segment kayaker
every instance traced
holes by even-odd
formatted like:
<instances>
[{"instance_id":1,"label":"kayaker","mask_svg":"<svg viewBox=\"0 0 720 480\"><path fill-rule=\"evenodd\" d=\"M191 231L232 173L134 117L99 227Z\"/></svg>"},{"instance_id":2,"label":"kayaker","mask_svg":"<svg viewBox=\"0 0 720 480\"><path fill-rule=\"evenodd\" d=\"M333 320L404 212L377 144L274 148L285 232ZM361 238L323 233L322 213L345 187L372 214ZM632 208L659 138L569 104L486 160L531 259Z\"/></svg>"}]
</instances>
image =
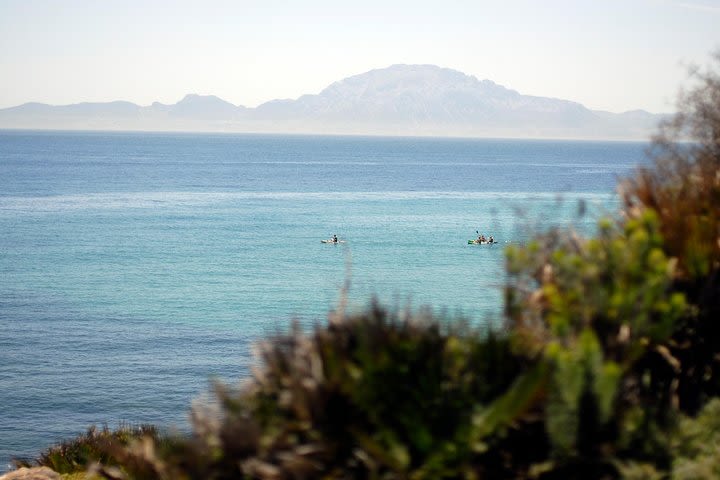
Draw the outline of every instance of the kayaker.
<instances>
[{"instance_id":1,"label":"kayaker","mask_svg":"<svg viewBox=\"0 0 720 480\"><path fill-rule=\"evenodd\" d=\"M492 243L490 244L494 243L494 239L492 235L490 237L489 235L488 243Z\"/></svg>"},{"instance_id":2,"label":"kayaker","mask_svg":"<svg viewBox=\"0 0 720 480\"><path fill-rule=\"evenodd\" d=\"M333 243L338 243L338 238L336 234L334 234L332 238Z\"/></svg>"}]
</instances>

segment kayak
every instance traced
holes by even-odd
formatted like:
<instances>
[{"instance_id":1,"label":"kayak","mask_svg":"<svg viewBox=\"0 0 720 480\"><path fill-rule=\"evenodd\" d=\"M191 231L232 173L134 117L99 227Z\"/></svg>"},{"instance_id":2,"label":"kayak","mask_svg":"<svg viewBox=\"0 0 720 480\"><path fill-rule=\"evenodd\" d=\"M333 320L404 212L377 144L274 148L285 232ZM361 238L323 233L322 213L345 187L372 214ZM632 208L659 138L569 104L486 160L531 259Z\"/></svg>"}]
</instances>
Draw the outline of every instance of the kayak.
<instances>
[{"instance_id":1,"label":"kayak","mask_svg":"<svg viewBox=\"0 0 720 480\"><path fill-rule=\"evenodd\" d=\"M336 242L332 240L321 240L321 243L330 244L344 243L347 241L343 240L339 240Z\"/></svg>"},{"instance_id":2,"label":"kayak","mask_svg":"<svg viewBox=\"0 0 720 480\"><path fill-rule=\"evenodd\" d=\"M485 241L483 242L479 242L476 240L468 240L468 244L473 245L490 245L498 243L496 240L492 242Z\"/></svg>"}]
</instances>

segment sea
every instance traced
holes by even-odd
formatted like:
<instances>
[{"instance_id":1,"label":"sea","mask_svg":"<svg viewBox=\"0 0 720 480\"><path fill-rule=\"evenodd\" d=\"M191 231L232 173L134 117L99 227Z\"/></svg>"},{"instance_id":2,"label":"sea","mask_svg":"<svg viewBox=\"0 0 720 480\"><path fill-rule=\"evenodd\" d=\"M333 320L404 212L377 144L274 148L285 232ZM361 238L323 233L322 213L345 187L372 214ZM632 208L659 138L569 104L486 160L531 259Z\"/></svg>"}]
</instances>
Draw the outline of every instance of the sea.
<instances>
[{"instance_id":1,"label":"sea","mask_svg":"<svg viewBox=\"0 0 720 480\"><path fill-rule=\"evenodd\" d=\"M615 142L268 135L19 131L0 131L0 472L10 467L11 458L34 458L45 448L92 426L152 423L168 430L187 431L190 406L206 397L214 380L236 385L249 377L256 364L252 346L289 330L295 324L306 330L325 323L346 292L345 314L361 311L375 300L391 309L431 312L446 321L464 321L479 326L501 325L505 246L524 243L538 233L557 226L592 235L598 217L618 215L617 183L646 161L644 142ZM496 245L467 245L480 233L495 238ZM336 234L343 243L320 243Z\"/></svg>"}]
</instances>

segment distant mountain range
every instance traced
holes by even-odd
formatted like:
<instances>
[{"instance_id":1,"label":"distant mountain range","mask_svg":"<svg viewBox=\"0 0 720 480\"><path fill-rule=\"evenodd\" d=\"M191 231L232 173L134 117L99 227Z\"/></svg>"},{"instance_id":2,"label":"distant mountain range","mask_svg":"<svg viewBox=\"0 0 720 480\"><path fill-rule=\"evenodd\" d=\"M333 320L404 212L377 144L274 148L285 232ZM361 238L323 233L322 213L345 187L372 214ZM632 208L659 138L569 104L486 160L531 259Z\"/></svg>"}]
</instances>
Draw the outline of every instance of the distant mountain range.
<instances>
[{"instance_id":1,"label":"distant mountain range","mask_svg":"<svg viewBox=\"0 0 720 480\"><path fill-rule=\"evenodd\" d=\"M637 110L618 114L591 110L578 103L559 99L524 95L488 80L481 80L458 71L430 65L394 65L387 68L374 70L333 83L317 95L304 95L297 99L273 100L254 108L236 106L215 96L188 95L176 104L167 105L156 102L146 107L123 101L104 103L83 103L61 106L31 103L0 110L0 128L26 129L173 131L388 135L399 136L439 136L604 139L647 139L664 115Z\"/></svg>"}]
</instances>

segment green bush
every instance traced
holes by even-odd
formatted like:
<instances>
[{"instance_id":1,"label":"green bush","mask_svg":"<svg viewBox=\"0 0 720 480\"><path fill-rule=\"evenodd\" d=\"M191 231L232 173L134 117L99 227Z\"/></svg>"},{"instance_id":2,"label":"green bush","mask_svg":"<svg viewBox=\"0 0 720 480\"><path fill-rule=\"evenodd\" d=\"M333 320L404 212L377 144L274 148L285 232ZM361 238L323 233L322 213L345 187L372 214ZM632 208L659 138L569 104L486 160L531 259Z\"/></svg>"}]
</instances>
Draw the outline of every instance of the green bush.
<instances>
[{"instance_id":1,"label":"green bush","mask_svg":"<svg viewBox=\"0 0 720 480\"><path fill-rule=\"evenodd\" d=\"M156 441L160 437L156 428L150 425L131 426L123 425L112 431L106 426L100 429L94 426L90 427L86 432L72 439L64 441L42 452L35 461L15 460L16 467L46 466L59 473L72 473L85 471L90 464L97 463L111 465L115 463L112 453L113 449L121 448L131 443L134 439L148 438Z\"/></svg>"},{"instance_id":2,"label":"green bush","mask_svg":"<svg viewBox=\"0 0 720 480\"><path fill-rule=\"evenodd\" d=\"M625 216L630 219L637 219L650 209L658 216L665 255L677 263L673 290L684 295L690 307L667 345L670 355L677 360L680 373L667 381L677 381L677 395L680 408L687 413L695 414L708 399L720 395L720 322L720 277L720 158L720 68L695 71L696 87L680 96L680 112L663 126L653 141L650 155L653 161L652 167L642 169L633 177L624 182L621 187ZM720 51L715 56L716 63L720 66Z\"/></svg>"},{"instance_id":3,"label":"green bush","mask_svg":"<svg viewBox=\"0 0 720 480\"><path fill-rule=\"evenodd\" d=\"M617 224L607 220L600 220L597 236L588 240L555 231L523 247L514 247L507 251L508 286L506 290L507 328L520 351L532 352L547 369L546 394L537 407L543 411L545 430L552 447L546 471L596 471L600 468L610 476L618 459L647 459L664 466L670 463L661 433L671 423L675 388L664 379L677 367L666 346L686 309L684 296L672 289L676 263L665 255L656 215L647 210L642 217Z\"/></svg>"},{"instance_id":4,"label":"green bush","mask_svg":"<svg viewBox=\"0 0 720 480\"><path fill-rule=\"evenodd\" d=\"M207 477L228 478L244 474L252 478L456 478L471 470L473 459L482 453L473 448L473 418L478 408L489 403L508 388L525 367L523 360L511 351L509 341L490 332L479 333L458 327L446 327L431 319L402 319L376 305L364 314L318 328L309 336L298 331L265 343L261 349L263 369L248 386L238 392L219 387L217 392L223 414L222 421L208 429L209 421L196 430L204 431L203 448L216 459Z\"/></svg>"},{"instance_id":5,"label":"green bush","mask_svg":"<svg viewBox=\"0 0 720 480\"><path fill-rule=\"evenodd\" d=\"M718 447L720 443L720 399L716 398L706 404L696 417L684 417L680 422L678 430L672 441L673 460L672 477L678 479L713 479L720 478L720 451Z\"/></svg>"}]
</instances>

